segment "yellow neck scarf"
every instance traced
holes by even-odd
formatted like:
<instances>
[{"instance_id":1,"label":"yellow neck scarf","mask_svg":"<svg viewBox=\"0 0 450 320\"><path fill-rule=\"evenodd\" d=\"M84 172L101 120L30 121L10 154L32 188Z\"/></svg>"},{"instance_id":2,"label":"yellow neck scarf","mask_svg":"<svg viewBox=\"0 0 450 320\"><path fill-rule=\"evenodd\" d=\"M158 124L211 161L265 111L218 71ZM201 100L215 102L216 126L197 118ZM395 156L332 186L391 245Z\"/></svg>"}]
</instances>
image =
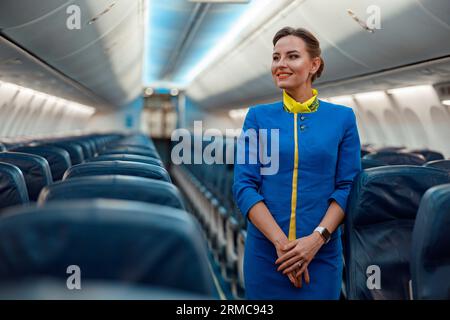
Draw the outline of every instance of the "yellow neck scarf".
<instances>
[{"instance_id":1,"label":"yellow neck scarf","mask_svg":"<svg viewBox=\"0 0 450 320\"><path fill-rule=\"evenodd\" d=\"M319 102L317 98L318 91L316 89L312 89L313 97L302 103L298 102L290 96L289 95L284 89L283 92L283 104L284 108L287 112L294 113L309 113L317 111L318 105L319 107Z\"/></svg>"}]
</instances>

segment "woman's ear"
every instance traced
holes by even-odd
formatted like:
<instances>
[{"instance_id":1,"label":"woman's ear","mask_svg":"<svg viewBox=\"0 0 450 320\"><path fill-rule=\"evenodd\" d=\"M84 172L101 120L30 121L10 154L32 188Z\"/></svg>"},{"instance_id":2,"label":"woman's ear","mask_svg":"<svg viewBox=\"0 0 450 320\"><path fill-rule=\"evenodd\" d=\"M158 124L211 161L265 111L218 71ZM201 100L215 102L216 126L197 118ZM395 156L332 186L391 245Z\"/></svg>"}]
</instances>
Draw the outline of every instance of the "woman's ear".
<instances>
[{"instance_id":1,"label":"woman's ear","mask_svg":"<svg viewBox=\"0 0 450 320\"><path fill-rule=\"evenodd\" d=\"M321 64L321 60L320 57L316 57L312 59L312 64L310 72L310 74L315 74L319 69Z\"/></svg>"}]
</instances>

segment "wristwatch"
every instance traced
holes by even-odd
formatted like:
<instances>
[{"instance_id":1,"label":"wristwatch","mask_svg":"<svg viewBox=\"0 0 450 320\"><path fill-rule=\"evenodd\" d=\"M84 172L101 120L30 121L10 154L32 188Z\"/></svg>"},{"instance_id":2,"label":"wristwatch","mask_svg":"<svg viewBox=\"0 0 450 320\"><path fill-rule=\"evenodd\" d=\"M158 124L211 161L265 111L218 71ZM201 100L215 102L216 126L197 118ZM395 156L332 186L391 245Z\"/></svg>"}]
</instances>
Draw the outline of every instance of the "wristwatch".
<instances>
[{"instance_id":1,"label":"wristwatch","mask_svg":"<svg viewBox=\"0 0 450 320\"><path fill-rule=\"evenodd\" d=\"M319 226L314 229L314 232L316 232L316 231L321 235L325 242L325 244L329 242L331 237L331 235L327 228L320 226Z\"/></svg>"}]
</instances>

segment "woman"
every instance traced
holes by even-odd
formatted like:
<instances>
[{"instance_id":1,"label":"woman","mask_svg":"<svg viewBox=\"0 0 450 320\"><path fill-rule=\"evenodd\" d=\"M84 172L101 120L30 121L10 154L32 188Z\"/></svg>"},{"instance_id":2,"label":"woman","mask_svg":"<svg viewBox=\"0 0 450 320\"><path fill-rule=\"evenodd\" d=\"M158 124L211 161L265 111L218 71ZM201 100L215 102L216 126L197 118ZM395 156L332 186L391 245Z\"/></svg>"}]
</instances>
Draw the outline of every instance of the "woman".
<instances>
[{"instance_id":1,"label":"woman","mask_svg":"<svg viewBox=\"0 0 450 320\"><path fill-rule=\"evenodd\" d=\"M272 76L276 85L283 90L282 101L250 108L243 126L243 134L249 129L268 129L278 129L279 143L279 171L273 175L260 174L265 165L258 160L255 164L236 164L233 192L236 201L242 213L248 220L247 237L245 246L244 273L247 299L339 299L343 265L339 226L343 219L348 195L355 177L361 169L360 158L360 144L355 117L351 108L318 100L316 90L312 88L312 82L321 75L324 65L318 40L308 30L286 27L277 32L273 39ZM260 153L245 144L245 135L241 135L238 153ZM258 141L257 145L260 149L264 144Z\"/></svg>"}]
</instances>

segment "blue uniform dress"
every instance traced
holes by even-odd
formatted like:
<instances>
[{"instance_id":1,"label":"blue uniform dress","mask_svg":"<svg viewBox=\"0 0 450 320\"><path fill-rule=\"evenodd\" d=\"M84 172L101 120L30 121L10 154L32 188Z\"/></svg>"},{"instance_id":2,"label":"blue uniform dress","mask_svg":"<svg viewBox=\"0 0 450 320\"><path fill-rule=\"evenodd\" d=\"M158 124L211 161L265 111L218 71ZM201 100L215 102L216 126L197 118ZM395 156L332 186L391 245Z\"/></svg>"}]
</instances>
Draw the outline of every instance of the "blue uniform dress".
<instances>
[{"instance_id":1,"label":"blue uniform dress","mask_svg":"<svg viewBox=\"0 0 450 320\"><path fill-rule=\"evenodd\" d=\"M272 175L262 174L260 169L271 166L265 161L250 162L248 158L245 163L235 163L233 191L234 197L243 215L247 217L249 209L259 201L263 201L282 230L288 235L292 211L295 210L295 228L297 238L310 235L320 223L333 199L345 210L348 196L355 176L361 171L360 152L360 143L355 116L351 108L319 100L319 106L315 112L296 114L296 122L294 114L284 110L282 101L251 107L244 122L243 133L251 128L257 132L261 129L267 129L267 139L263 139L258 134L257 151L253 150L247 139L240 137L238 147L238 153L251 154L261 154L263 145L269 149L275 136L270 129L279 129L279 167L277 173ZM248 220L247 235L244 260L244 275L247 299L338 299L340 294L343 264L342 259L342 247L339 228L333 233L330 241L323 245L309 265L310 285L303 284L303 288L295 288L286 276L276 270L275 262L277 258L276 250L272 243ZM297 132L297 169L294 169L295 159L295 132ZM296 188L296 204L291 209L293 192ZM293 171L297 171L296 187L294 187ZM268 154L273 156L274 150L269 150ZM297 122L297 131L293 125Z\"/></svg>"}]
</instances>

